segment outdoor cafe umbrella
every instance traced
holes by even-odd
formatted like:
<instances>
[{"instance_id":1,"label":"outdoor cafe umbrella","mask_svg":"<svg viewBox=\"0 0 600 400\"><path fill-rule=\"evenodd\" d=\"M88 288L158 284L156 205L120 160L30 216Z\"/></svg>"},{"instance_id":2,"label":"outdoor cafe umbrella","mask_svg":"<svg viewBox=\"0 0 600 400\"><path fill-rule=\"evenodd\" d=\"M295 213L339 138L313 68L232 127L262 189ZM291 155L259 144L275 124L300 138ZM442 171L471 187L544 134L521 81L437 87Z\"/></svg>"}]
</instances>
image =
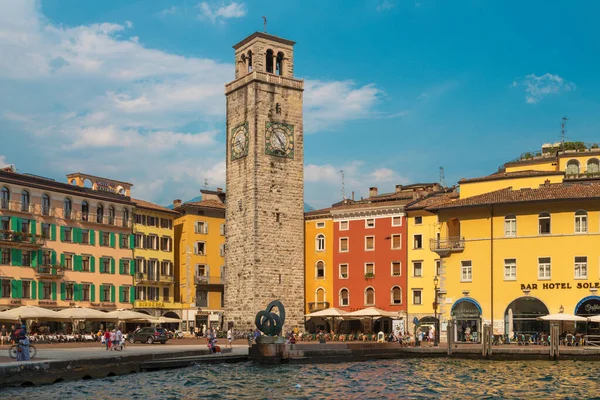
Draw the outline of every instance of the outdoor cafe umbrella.
<instances>
[{"instance_id":1,"label":"outdoor cafe umbrella","mask_svg":"<svg viewBox=\"0 0 600 400\"><path fill-rule=\"evenodd\" d=\"M118 318L107 313L99 310L91 309L87 308L75 307L61 310L56 313L65 318L73 319L88 320L114 320L118 319Z\"/></svg>"},{"instance_id":2,"label":"outdoor cafe umbrella","mask_svg":"<svg viewBox=\"0 0 600 400\"><path fill-rule=\"evenodd\" d=\"M596 315L591 317L589 319L590 322L600 322L600 315Z\"/></svg>"},{"instance_id":3,"label":"outdoor cafe umbrella","mask_svg":"<svg viewBox=\"0 0 600 400\"><path fill-rule=\"evenodd\" d=\"M130 310L118 310L105 313L113 319L117 318L120 321L132 321L139 322L137 321L150 322L154 322L158 319L150 315Z\"/></svg>"},{"instance_id":4,"label":"outdoor cafe umbrella","mask_svg":"<svg viewBox=\"0 0 600 400\"><path fill-rule=\"evenodd\" d=\"M328 318L332 318L333 329L335 332L335 318L342 318L350 313L343 310L333 307L307 314L305 316L310 318L315 317Z\"/></svg>"},{"instance_id":5,"label":"outdoor cafe umbrella","mask_svg":"<svg viewBox=\"0 0 600 400\"><path fill-rule=\"evenodd\" d=\"M369 317L373 318L378 317L397 317L399 316L398 312L391 312L387 311L374 307L368 307L363 309L352 312L345 315L347 317L359 317L357 318Z\"/></svg>"},{"instance_id":6,"label":"outdoor cafe umbrella","mask_svg":"<svg viewBox=\"0 0 600 400\"><path fill-rule=\"evenodd\" d=\"M587 318L574 315L570 314L559 313L555 314L551 314L547 315L537 318L538 320L549 321L563 321L582 322L586 322Z\"/></svg>"},{"instance_id":7,"label":"outdoor cafe umbrella","mask_svg":"<svg viewBox=\"0 0 600 400\"><path fill-rule=\"evenodd\" d=\"M157 319L151 322L158 323L180 323L181 321L180 319L172 318L162 316Z\"/></svg>"},{"instance_id":8,"label":"outdoor cafe umbrella","mask_svg":"<svg viewBox=\"0 0 600 400\"><path fill-rule=\"evenodd\" d=\"M56 312L51 310L39 307L26 305L5 311L0 313L0 320L17 321L23 319L31 319L38 320L42 319L49 320L62 320L69 319L60 315Z\"/></svg>"}]
</instances>

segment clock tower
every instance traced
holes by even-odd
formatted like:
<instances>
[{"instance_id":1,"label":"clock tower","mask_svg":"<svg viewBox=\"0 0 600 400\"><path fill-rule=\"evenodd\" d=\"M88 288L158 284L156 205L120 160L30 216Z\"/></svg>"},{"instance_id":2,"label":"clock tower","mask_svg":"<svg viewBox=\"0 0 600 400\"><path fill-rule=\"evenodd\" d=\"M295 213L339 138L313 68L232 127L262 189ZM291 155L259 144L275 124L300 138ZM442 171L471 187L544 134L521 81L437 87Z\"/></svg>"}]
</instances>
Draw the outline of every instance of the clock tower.
<instances>
[{"instance_id":1,"label":"clock tower","mask_svg":"<svg viewBox=\"0 0 600 400\"><path fill-rule=\"evenodd\" d=\"M256 32L235 45L235 80L225 86L227 117L226 183L227 187L226 218L225 287L224 321L234 322L234 330L247 330L253 328L255 315L273 300L280 299L286 310L285 329L302 326L304 319L304 239L303 117L302 113L303 81L293 77L294 63L293 50L294 42L268 34Z\"/></svg>"}]
</instances>

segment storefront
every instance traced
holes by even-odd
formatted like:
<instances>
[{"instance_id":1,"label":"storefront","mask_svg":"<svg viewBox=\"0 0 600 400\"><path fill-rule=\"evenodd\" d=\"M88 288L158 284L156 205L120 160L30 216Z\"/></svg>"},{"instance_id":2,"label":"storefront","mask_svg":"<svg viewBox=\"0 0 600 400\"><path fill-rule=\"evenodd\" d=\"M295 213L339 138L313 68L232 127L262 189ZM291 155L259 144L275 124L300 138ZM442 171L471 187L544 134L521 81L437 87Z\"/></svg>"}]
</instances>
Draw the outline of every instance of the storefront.
<instances>
[{"instance_id":1,"label":"storefront","mask_svg":"<svg viewBox=\"0 0 600 400\"><path fill-rule=\"evenodd\" d=\"M538 320L539 317L550 314L548 309L542 301L532 296L525 296L517 299L510 303L506 309L504 314L505 324L505 333L509 335L518 334L534 334L544 332L549 332L549 323L547 322Z\"/></svg>"},{"instance_id":2,"label":"storefront","mask_svg":"<svg viewBox=\"0 0 600 400\"><path fill-rule=\"evenodd\" d=\"M480 342L481 338L481 330L482 321L481 317L482 313L482 309L478 302L470 298L461 298L454 303L451 310L451 316L454 322L454 336L457 342Z\"/></svg>"},{"instance_id":3,"label":"storefront","mask_svg":"<svg viewBox=\"0 0 600 400\"><path fill-rule=\"evenodd\" d=\"M584 317L588 318L600 314L600 296L589 296L580 300L576 306L574 311L575 315ZM577 323L575 327L575 332L582 331L585 329L585 333L596 335L600 335L600 323L596 322L590 322L588 323Z\"/></svg>"}]
</instances>

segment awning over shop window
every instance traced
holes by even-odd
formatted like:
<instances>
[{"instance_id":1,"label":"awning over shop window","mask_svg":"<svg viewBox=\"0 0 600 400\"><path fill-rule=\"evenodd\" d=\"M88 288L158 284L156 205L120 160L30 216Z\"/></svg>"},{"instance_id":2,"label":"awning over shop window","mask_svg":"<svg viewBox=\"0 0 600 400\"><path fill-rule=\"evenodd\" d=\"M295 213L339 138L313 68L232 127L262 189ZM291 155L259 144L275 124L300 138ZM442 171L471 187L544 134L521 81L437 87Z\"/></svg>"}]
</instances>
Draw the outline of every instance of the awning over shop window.
<instances>
[{"instance_id":1,"label":"awning over shop window","mask_svg":"<svg viewBox=\"0 0 600 400\"><path fill-rule=\"evenodd\" d=\"M481 317L482 311L481 307L478 302L473 299L465 297L457 300L453 305L451 311L451 316L456 319L466 319L473 318L473 319Z\"/></svg>"}]
</instances>

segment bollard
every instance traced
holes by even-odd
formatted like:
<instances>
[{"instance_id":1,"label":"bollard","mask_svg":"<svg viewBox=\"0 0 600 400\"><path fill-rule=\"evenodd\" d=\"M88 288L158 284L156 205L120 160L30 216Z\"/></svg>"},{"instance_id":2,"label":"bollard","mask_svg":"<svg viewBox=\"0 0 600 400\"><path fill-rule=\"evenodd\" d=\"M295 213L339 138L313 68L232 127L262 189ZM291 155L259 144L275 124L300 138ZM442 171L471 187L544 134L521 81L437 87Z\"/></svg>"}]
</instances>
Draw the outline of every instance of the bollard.
<instances>
[{"instance_id":1,"label":"bollard","mask_svg":"<svg viewBox=\"0 0 600 400\"><path fill-rule=\"evenodd\" d=\"M454 320L449 320L447 326L447 343L448 347L447 350L447 354L450 355L452 354L452 347L454 340Z\"/></svg>"}]
</instances>

